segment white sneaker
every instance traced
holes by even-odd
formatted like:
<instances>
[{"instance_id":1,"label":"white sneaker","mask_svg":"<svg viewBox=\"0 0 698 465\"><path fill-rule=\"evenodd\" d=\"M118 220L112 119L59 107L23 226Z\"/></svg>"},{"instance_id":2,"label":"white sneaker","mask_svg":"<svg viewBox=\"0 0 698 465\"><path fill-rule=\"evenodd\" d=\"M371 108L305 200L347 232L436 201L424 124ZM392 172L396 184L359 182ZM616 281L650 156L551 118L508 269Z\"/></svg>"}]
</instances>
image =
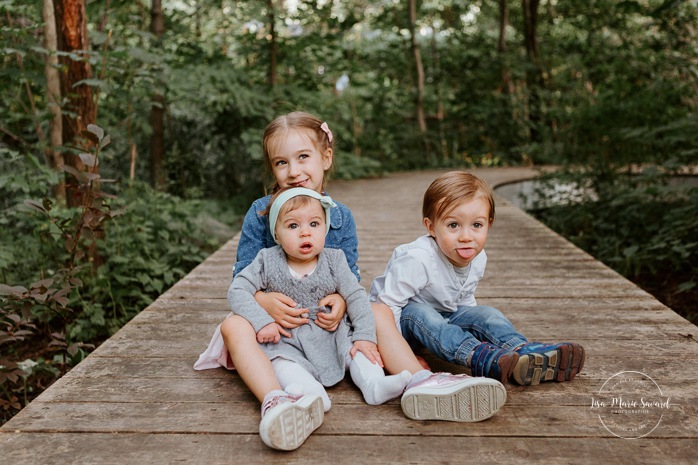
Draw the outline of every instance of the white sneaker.
<instances>
[{"instance_id":1,"label":"white sneaker","mask_svg":"<svg viewBox=\"0 0 698 465\"><path fill-rule=\"evenodd\" d=\"M507 396L505 387L498 381L494 379L481 377L472 377L464 374L456 375L445 373L435 373L428 378L407 389L401 398L401 406L404 413L408 418L418 420L439 420L463 422L478 422L491 417L504 405Z\"/></svg>"},{"instance_id":2,"label":"white sneaker","mask_svg":"<svg viewBox=\"0 0 698 465\"><path fill-rule=\"evenodd\" d=\"M320 427L324 418L324 414L322 398L317 395L296 396L292 395L282 395L273 397L263 404L262 419L260 423L259 430L262 441L271 448L281 450L294 450L301 446L314 430Z\"/></svg>"}]
</instances>

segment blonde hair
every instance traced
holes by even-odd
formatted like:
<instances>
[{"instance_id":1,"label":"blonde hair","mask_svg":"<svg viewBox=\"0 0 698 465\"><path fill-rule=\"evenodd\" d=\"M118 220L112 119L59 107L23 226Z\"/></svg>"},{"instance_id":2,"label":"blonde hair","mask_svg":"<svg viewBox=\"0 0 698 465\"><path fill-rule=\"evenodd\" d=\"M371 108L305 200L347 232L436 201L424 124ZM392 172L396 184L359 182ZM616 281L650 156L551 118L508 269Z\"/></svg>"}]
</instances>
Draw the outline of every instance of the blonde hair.
<instances>
[{"instance_id":1,"label":"blonde hair","mask_svg":"<svg viewBox=\"0 0 698 465\"><path fill-rule=\"evenodd\" d=\"M279 188L278 182L273 178L273 168L271 164L271 153L275 151L284 141L285 137L289 131L297 131L302 132L307 135L315 147L320 153L324 155L328 149L333 149L334 138L331 142L326 132L321 128L323 121L311 114L301 111L297 111L276 117L266 128L263 135L263 142L262 144L265 167L265 178L272 178L271 187L265 186L268 192L275 193ZM323 179L323 189L324 189L334 165L333 163L327 171L326 169Z\"/></svg>"},{"instance_id":2,"label":"blonde hair","mask_svg":"<svg viewBox=\"0 0 698 465\"><path fill-rule=\"evenodd\" d=\"M492 190L486 182L476 176L464 171L452 171L442 175L432 182L424 194L423 205L423 217L435 222L452 211L460 204L472 201L477 198L483 198L489 205L489 222L494 221L495 213L495 204Z\"/></svg>"}]
</instances>

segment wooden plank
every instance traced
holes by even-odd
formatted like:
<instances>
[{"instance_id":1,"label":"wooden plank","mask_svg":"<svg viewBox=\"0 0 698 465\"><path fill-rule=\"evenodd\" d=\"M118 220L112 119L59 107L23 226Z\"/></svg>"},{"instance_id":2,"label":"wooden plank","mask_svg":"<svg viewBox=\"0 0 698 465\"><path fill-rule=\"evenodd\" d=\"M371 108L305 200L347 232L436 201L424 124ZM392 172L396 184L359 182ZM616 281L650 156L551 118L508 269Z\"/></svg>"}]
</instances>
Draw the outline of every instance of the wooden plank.
<instances>
[{"instance_id":1,"label":"wooden plank","mask_svg":"<svg viewBox=\"0 0 698 465\"><path fill-rule=\"evenodd\" d=\"M50 432L191 433L222 433L257 434L260 417L259 405L246 399L241 401L213 402L69 402L38 402L30 411L20 413L7 424L8 428L22 431ZM520 436L523 428L527 437L585 437L592 438L609 435L590 405L508 405L488 421L473 424L452 422L414 421L405 417L397 403L377 406L336 403L326 415L323 426L314 434L340 436L370 433L374 435L422 436L429 435L458 437L477 436ZM682 408L669 409L660 422L656 436L681 437L695 437L698 433L694 419L698 411L695 406L682 404Z\"/></svg>"},{"instance_id":2,"label":"wooden plank","mask_svg":"<svg viewBox=\"0 0 698 465\"><path fill-rule=\"evenodd\" d=\"M89 357L68 373L63 379L81 378L85 383L89 383L91 378L104 378L115 382L119 379L138 379L145 383L154 378L166 380L171 377L180 380L194 379L202 381L215 378L241 382L235 371L229 371L222 368L202 371L193 370L191 361L175 355L167 355L160 357L121 357L107 353ZM675 374L686 370L687 360L683 357L667 357L663 354L649 353L639 357L630 358L613 354L589 352L586 364L595 370L585 370L573 384L553 384L535 388L532 392L540 393L548 390L566 392L571 389L578 389L584 393L597 390L599 383L621 370L649 373L661 385L674 383ZM421 353L436 371L450 371L455 373L468 372L465 368L454 365L438 359L423 350ZM687 385L698 381L688 377L680 382ZM337 387L344 386L353 389L350 381L346 380ZM577 386L580 379L589 384ZM58 394L52 390L51 395Z\"/></svg>"},{"instance_id":3,"label":"wooden plank","mask_svg":"<svg viewBox=\"0 0 698 465\"><path fill-rule=\"evenodd\" d=\"M655 331L643 328L633 328L634 333L620 332L617 327L607 326L595 329L586 327L584 335L581 329L574 326L557 327L536 325L535 327L525 327L521 330L529 339L546 341L557 340L572 340L581 343L589 353L614 353L618 355L631 356L656 351L668 357L683 354L696 354L696 345L681 335L691 327L685 326L673 326L657 327ZM98 355L108 352L116 356L161 357L167 355L186 357L193 363L206 347L216 325L200 325L198 333L191 325L181 327L178 333L159 328L156 333L150 333L131 327L122 330L96 349L94 353Z\"/></svg>"},{"instance_id":4,"label":"wooden plank","mask_svg":"<svg viewBox=\"0 0 698 465\"><path fill-rule=\"evenodd\" d=\"M606 282L602 284L598 282L581 281L570 279L554 286L544 279L538 278L529 278L521 277L510 284L494 285L491 279L483 280L482 286L478 288L478 298L499 297L535 297L542 296L550 298L566 297L573 293L577 297L622 297L645 296L646 292L634 286L628 285L613 285ZM167 291L167 299L207 298L218 296L225 297L227 292L227 286L206 283L198 285L192 284L174 287ZM362 278L368 273L363 272Z\"/></svg>"},{"instance_id":5,"label":"wooden plank","mask_svg":"<svg viewBox=\"0 0 698 465\"><path fill-rule=\"evenodd\" d=\"M644 349L662 351L667 355L673 353L693 353L696 347L691 342L683 343L685 338L681 336L684 326L669 324L638 328L634 336L624 333L618 333L618 329L613 327L595 329L570 327L566 328L557 328L553 325L540 324L533 326L524 326L521 331L531 340L573 340L585 346L588 352L614 352L629 354L635 354ZM114 355L152 356L159 357L169 354L188 355L193 363L206 346L215 328L216 324L189 324L176 334L159 325L141 326L132 325L116 334L97 349L94 354L100 354L108 350ZM638 335L643 336L643 340L637 340Z\"/></svg>"},{"instance_id":6,"label":"wooden plank","mask_svg":"<svg viewBox=\"0 0 698 465\"><path fill-rule=\"evenodd\" d=\"M41 403L144 403L223 403L228 402L257 403L236 373L228 373L224 376L203 374L183 376L175 382L172 377L150 377L146 378L124 377L91 377L82 379L73 377L61 379L60 389L50 390L39 399ZM541 386L524 387L507 383L508 398L506 406L524 405L535 406L545 405L566 407L570 406L589 407L593 397L597 397L609 377L617 372L605 372L601 369L592 374L586 373L575 379L574 383L548 383ZM653 378L662 389L662 394L671 398L671 410L689 408L698 394L697 380L675 383L670 376L661 378L657 373L653 373ZM360 392L349 380L327 389L333 405L346 404L365 405ZM468 372L461 367L452 367L451 371ZM398 405L398 400L392 400L388 405Z\"/></svg>"},{"instance_id":7,"label":"wooden plank","mask_svg":"<svg viewBox=\"0 0 698 465\"><path fill-rule=\"evenodd\" d=\"M480 305L490 305L500 309L511 320L527 320L537 324L544 322L557 323L572 318L583 324L598 323L612 323L618 325L633 323L640 323L649 326L653 323L680 326L685 326L687 321L665 307L642 309L635 307L627 308L623 299L607 300L606 308L613 308L606 314L601 314L593 311L596 305L590 305L584 300L571 301L565 304L560 304L550 299L540 298L536 299L532 298L526 299L527 304L522 304L522 299L497 299L489 298L477 300ZM133 327L154 326L161 325L171 322L188 321L194 324L218 324L231 312L222 302L217 306L205 309L188 308L178 311L173 308L156 310L141 314L132 320ZM131 332L131 327L126 330Z\"/></svg>"},{"instance_id":8,"label":"wooden plank","mask_svg":"<svg viewBox=\"0 0 698 465\"><path fill-rule=\"evenodd\" d=\"M197 458L208 463L318 464L393 463L427 464L444 463L463 463L475 456L479 465L500 465L508 463L548 463L560 464L627 463L630 456L634 465L655 465L659 463L669 463L675 465L690 465L694 463L695 439L664 439L620 440L614 437L595 438L592 443L586 438L544 438L528 437L523 434L515 437L442 437L350 435L346 436L312 435L300 449L292 452L274 451L264 446L257 434L165 434L101 433L84 434L72 433L6 433L4 441L0 442L0 455L10 463L36 463L39 456L42 463L69 463L73 464L94 463L168 463L193 461Z\"/></svg>"}]
</instances>

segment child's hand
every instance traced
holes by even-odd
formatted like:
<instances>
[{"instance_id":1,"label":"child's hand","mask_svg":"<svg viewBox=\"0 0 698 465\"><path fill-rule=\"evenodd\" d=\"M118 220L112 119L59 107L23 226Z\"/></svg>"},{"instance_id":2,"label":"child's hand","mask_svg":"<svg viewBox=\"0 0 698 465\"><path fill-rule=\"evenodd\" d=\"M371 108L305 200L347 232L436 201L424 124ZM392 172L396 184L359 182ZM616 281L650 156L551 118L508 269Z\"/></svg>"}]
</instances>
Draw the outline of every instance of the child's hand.
<instances>
[{"instance_id":1,"label":"child's hand","mask_svg":"<svg viewBox=\"0 0 698 465\"><path fill-rule=\"evenodd\" d=\"M277 323L274 322L267 325L260 329L257 333L257 341L260 343L278 343L281 337L280 333L283 331Z\"/></svg>"},{"instance_id":2,"label":"child's hand","mask_svg":"<svg viewBox=\"0 0 698 465\"><path fill-rule=\"evenodd\" d=\"M375 364L377 364L381 367L384 367L381 357L376 344L368 341L355 341L351 350L350 351L350 355L353 359L356 354L358 350L365 355L368 360Z\"/></svg>"},{"instance_id":3,"label":"child's hand","mask_svg":"<svg viewBox=\"0 0 698 465\"><path fill-rule=\"evenodd\" d=\"M331 313L319 313L315 322L319 327L328 331L335 331L341 322L346 311L346 303L342 297L338 294L331 294L322 299L319 303L320 306L328 306L332 308Z\"/></svg>"},{"instance_id":4,"label":"child's hand","mask_svg":"<svg viewBox=\"0 0 698 465\"><path fill-rule=\"evenodd\" d=\"M291 334L287 332L284 328L292 329L304 324L308 324L308 319L299 317L308 310L307 309L295 308L296 302L291 298L280 293L266 293L262 291L258 291L255 295L255 299L266 312L280 325L279 329L282 335L291 338Z\"/></svg>"}]
</instances>

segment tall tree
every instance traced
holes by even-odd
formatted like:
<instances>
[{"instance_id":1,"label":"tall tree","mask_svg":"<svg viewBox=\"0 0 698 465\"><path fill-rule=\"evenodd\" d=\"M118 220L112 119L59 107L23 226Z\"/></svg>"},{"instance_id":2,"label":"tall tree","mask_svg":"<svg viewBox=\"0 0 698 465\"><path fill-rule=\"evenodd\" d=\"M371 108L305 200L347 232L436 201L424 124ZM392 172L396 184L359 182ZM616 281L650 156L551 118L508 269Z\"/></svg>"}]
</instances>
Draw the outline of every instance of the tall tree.
<instances>
[{"instance_id":1,"label":"tall tree","mask_svg":"<svg viewBox=\"0 0 698 465\"><path fill-rule=\"evenodd\" d=\"M506 31L509 21L508 0L499 0L499 27L498 50L499 57L503 59L506 48ZM510 71L508 65L502 60L501 80L501 88L504 93L511 94L513 91L513 84Z\"/></svg>"},{"instance_id":2,"label":"tall tree","mask_svg":"<svg viewBox=\"0 0 698 465\"><path fill-rule=\"evenodd\" d=\"M59 51L66 52L60 59L63 70L61 77L61 95L66 99L65 110L62 114L62 135L63 143L80 147L85 147L86 141L80 136L89 124L95 123L96 105L91 87L84 82L92 77L92 72L89 60L89 42L87 34L87 16L84 0L56 0L54 4L57 29L57 43ZM66 183L66 197L68 206L79 206L83 204L82 192L79 188L77 179L68 176ZM80 171L85 171L85 166L78 155L68 152L64 154L65 164Z\"/></svg>"},{"instance_id":3,"label":"tall tree","mask_svg":"<svg viewBox=\"0 0 698 465\"><path fill-rule=\"evenodd\" d=\"M431 49L433 73L433 83L437 104L436 119L438 126L440 153L442 160L447 160L449 157L444 124L445 113L444 108L442 92L442 76L439 51L437 40L438 28L435 21L431 21L431 27L432 31L431 38Z\"/></svg>"},{"instance_id":4,"label":"tall tree","mask_svg":"<svg viewBox=\"0 0 698 465\"><path fill-rule=\"evenodd\" d=\"M424 69L420 51L418 45L416 34L416 21L417 13L416 0L409 0L409 27L411 42L411 48L414 60L416 79L417 94L416 99L416 112L419 129L422 134L426 134L427 128L424 110Z\"/></svg>"},{"instance_id":5,"label":"tall tree","mask_svg":"<svg viewBox=\"0 0 698 465\"><path fill-rule=\"evenodd\" d=\"M152 131L150 143L151 151L151 181L154 187L159 190L166 190L166 180L164 164L165 157L164 142L164 124L165 96L156 90L152 98L150 123ZM161 6L161 0L152 0L151 9L151 31L159 42L164 32L164 17Z\"/></svg>"},{"instance_id":6,"label":"tall tree","mask_svg":"<svg viewBox=\"0 0 698 465\"><path fill-rule=\"evenodd\" d=\"M45 67L45 73L47 85L47 101L51 118L49 124L49 143L45 150L49 164L55 170L62 171L64 163L63 153L56 149L62 145L62 113L60 105L61 100L60 77L58 69L57 38L54 4L53 0L43 0L43 11L45 46L47 51ZM60 202L66 202L65 182L63 178L53 189L54 197Z\"/></svg>"},{"instance_id":7,"label":"tall tree","mask_svg":"<svg viewBox=\"0 0 698 465\"><path fill-rule=\"evenodd\" d=\"M269 58L268 81L269 86L273 88L276 84L277 66L277 57L278 49L275 25L276 17L275 13L274 0L267 0L267 14L269 25Z\"/></svg>"},{"instance_id":8,"label":"tall tree","mask_svg":"<svg viewBox=\"0 0 698 465\"><path fill-rule=\"evenodd\" d=\"M540 0L522 0L522 4L524 21L524 43L529 63L526 74L526 79L528 91L528 105L529 137L532 142L542 142L542 136L540 133L540 127L542 118L541 97L544 81L540 60L537 37L538 11Z\"/></svg>"}]
</instances>

